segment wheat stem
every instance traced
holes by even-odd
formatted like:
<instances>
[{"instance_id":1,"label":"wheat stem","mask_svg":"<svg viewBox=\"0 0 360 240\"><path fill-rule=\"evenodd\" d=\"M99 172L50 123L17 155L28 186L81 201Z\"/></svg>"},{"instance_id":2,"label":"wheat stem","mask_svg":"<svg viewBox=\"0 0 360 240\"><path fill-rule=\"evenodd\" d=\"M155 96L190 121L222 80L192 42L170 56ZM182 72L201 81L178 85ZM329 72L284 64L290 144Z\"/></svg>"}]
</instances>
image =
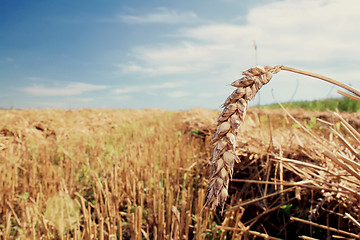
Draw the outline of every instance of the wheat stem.
<instances>
[{"instance_id":1,"label":"wheat stem","mask_svg":"<svg viewBox=\"0 0 360 240\"><path fill-rule=\"evenodd\" d=\"M360 102L360 96L356 96L352 94L347 93L340 90L337 90L337 94L338 93L353 100Z\"/></svg>"},{"instance_id":2,"label":"wheat stem","mask_svg":"<svg viewBox=\"0 0 360 240\"><path fill-rule=\"evenodd\" d=\"M318 227L324 229L329 230L335 232L339 234L341 234L353 237L353 238L360 239L360 236L352 233L337 229L332 227L326 226L319 224L306 220L295 217L290 217L290 220L293 221L301 222L302 223L307 224Z\"/></svg>"},{"instance_id":3,"label":"wheat stem","mask_svg":"<svg viewBox=\"0 0 360 240\"><path fill-rule=\"evenodd\" d=\"M320 79L324 81L328 82L343 88L351 92L360 97L360 91L357 90L344 83L337 81L328 77L302 70L301 70L294 68L281 65L280 68L282 70L288 71L301 74Z\"/></svg>"}]
</instances>

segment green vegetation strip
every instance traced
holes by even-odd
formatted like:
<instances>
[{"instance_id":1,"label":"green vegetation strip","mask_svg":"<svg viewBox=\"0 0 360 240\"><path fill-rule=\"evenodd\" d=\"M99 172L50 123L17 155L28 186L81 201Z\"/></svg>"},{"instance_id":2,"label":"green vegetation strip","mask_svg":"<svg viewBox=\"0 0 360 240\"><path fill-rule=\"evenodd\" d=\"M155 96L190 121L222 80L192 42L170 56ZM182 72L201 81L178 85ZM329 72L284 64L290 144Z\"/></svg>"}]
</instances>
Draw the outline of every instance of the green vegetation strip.
<instances>
[{"instance_id":1,"label":"green vegetation strip","mask_svg":"<svg viewBox=\"0 0 360 240\"><path fill-rule=\"evenodd\" d=\"M341 97L343 98L334 98L321 100L305 101L292 102L281 104L286 108L298 108L315 111L326 111L324 110L347 112L360 112L360 102L351 99L346 97ZM268 109L280 108L279 104L270 104L272 105L266 105L262 107Z\"/></svg>"}]
</instances>

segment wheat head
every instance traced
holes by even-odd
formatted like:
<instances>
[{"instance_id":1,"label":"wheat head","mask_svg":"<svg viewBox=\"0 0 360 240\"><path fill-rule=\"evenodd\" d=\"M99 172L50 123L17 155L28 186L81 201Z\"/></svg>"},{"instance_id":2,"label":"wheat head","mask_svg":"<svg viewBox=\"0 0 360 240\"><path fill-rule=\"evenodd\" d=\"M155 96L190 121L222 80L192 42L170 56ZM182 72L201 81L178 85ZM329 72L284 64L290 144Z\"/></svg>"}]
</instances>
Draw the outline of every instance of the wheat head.
<instances>
[{"instance_id":1,"label":"wheat head","mask_svg":"<svg viewBox=\"0 0 360 240\"><path fill-rule=\"evenodd\" d=\"M243 77L233 82L230 86L237 87L226 100L222 107L224 108L217 120L217 129L210 144L215 144L210 161L211 165L211 170L207 193L207 198L204 207L208 205L213 209L220 205L223 210L228 193L229 178L232 178L234 162L238 163L241 161L235 153L236 145L236 139L239 128L245 117L249 101L253 98L263 85L267 84L271 79L273 75L281 70L280 66L275 67L271 66L261 67L263 66L257 66L247 70L242 73Z\"/></svg>"}]
</instances>

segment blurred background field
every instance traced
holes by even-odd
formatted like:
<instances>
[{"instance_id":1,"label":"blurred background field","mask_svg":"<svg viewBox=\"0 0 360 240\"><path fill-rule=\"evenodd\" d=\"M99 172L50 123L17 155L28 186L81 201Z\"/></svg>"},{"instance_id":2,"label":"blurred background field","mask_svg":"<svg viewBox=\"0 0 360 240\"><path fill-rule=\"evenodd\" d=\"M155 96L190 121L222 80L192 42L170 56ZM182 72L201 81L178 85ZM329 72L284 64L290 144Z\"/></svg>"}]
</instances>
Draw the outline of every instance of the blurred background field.
<instances>
[{"instance_id":1,"label":"blurred background field","mask_svg":"<svg viewBox=\"0 0 360 240\"><path fill-rule=\"evenodd\" d=\"M355 163L349 167L356 172L360 169L358 156L354 155L335 132L339 133L359 151L359 142L344 127L343 121L331 111L308 111L300 109L289 109L290 113L300 122L296 123L282 110L274 109L251 108L248 112L246 120L242 126L237 153L242 162L236 166L233 179L230 184L230 194L223 214L203 207L210 170L209 159L213 148L209 144L216 126L216 119L220 112L215 110L195 109L184 111L166 111L157 109L141 110L0 110L0 239L236 239L243 237L278 239L293 239L305 236L321 239L332 236L359 238L359 190L351 189L359 183L359 177L349 174L348 170L323 157L319 140L329 144L328 149L335 155L341 151ZM344 112L340 115L356 129L360 129L360 117L358 113ZM301 126L317 136L312 138ZM346 212L355 219L347 217Z\"/></svg>"},{"instance_id":2,"label":"blurred background field","mask_svg":"<svg viewBox=\"0 0 360 240\"><path fill-rule=\"evenodd\" d=\"M346 97L341 97L343 98L335 98L322 100L304 101L303 101L284 103L283 106L287 108L299 108L308 110L323 111L329 110L331 111L352 112L359 112L360 110L360 102L358 102ZM262 107L266 108L280 108L280 104L272 104L270 105L266 105Z\"/></svg>"}]
</instances>

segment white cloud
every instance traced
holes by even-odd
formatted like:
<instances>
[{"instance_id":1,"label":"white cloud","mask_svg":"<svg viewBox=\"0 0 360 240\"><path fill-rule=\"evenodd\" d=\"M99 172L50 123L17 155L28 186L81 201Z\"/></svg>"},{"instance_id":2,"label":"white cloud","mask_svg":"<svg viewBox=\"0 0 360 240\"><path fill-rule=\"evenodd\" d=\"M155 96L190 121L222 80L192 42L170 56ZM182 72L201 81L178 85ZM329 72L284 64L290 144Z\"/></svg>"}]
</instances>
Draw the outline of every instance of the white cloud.
<instances>
[{"instance_id":1,"label":"white cloud","mask_svg":"<svg viewBox=\"0 0 360 240\"><path fill-rule=\"evenodd\" d=\"M145 14L146 15L121 15L116 18L126 23L136 24L155 23L171 24L186 23L190 23L197 19L197 15L193 12L185 11L181 11L165 8L156 8L157 12Z\"/></svg>"},{"instance_id":2,"label":"white cloud","mask_svg":"<svg viewBox=\"0 0 360 240\"><path fill-rule=\"evenodd\" d=\"M117 66L120 68L121 72L132 73L138 73L154 75L161 75L172 74L188 72L195 72L205 68L204 64L183 64L185 65L177 64L171 64L173 63L168 64L164 63L165 64L160 64L163 62L158 61L157 64L152 64L152 66L151 67L143 66L133 63L125 64L118 64Z\"/></svg>"},{"instance_id":3,"label":"white cloud","mask_svg":"<svg viewBox=\"0 0 360 240\"><path fill-rule=\"evenodd\" d=\"M63 102L55 101L57 102L51 101L46 101L42 102L34 102L26 103L30 106L25 106L25 108L31 107L32 109L35 106L41 108L58 109L64 109L69 107L67 103Z\"/></svg>"},{"instance_id":4,"label":"white cloud","mask_svg":"<svg viewBox=\"0 0 360 240\"><path fill-rule=\"evenodd\" d=\"M257 7L251 10L247 18L248 26L253 28L257 27L261 30L255 38L259 43L262 55L265 60L286 61L291 60L320 62L329 60L329 58L336 59L342 58L347 59L356 59L356 53L360 54L360 48L357 46L360 39L360 35L357 24L360 20L360 3L356 0L327 0L305 1L307 0L295 1L287 0Z\"/></svg>"},{"instance_id":5,"label":"white cloud","mask_svg":"<svg viewBox=\"0 0 360 240\"><path fill-rule=\"evenodd\" d=\"M345 81L352 82L358 81L358 74L350 74L356 70L359 64L360 46L360 33L357 28L360 21L360 2L356 0L316 0L312 1L304 0L295 1L291 0L284 0L261 5L250 9L244 24L224 23L208 23L201 26L175 29L170 36L172 43L133 47L131 51L132 63L119 65L123 72L138 74L201 74L206 77L196 79L202 81L203 87L212 83L219 94L225 90L225 85L239 76L242 70L245 70L255 64L255 54L253 44L254 39L258 45L258 65L289 65L325 75L331 77L346 75ZM210 93L201 93L198 97L209 98L214 95ZM272 87L280 89L280 81L275 81ZM263 94L269 95L269 87ZM281 73L275 78L282 79ZM296 79L296 74L290 76ZM303 95L300 91L297 95ZM328 88L322 91L327 92ZM292 90L294 86L289 86Z\"/></svg>"},{"instance_id":6,"label":"white cloud","mask_svg":"<svg viewBox=\"0 0 360 240\"><path fill-rule=\"evenodd\" d=\"M134 63L130 63L128 64L118 64L116 65L120 68L122 72L135 73L137 72L151 74L156 72L154 68L151 68L140 66Z\"/></svg>"},{"instance_id":7,"label":"white cloud","mask_svg":"<svg viewBox=\"0 0 360 240\"><path fill-rule=\"evenodd\" d=\"M179 98L183 97L188 96L192 93L184 91L183 91L171 91L173 92L168 92L166 95L173 98Z\"/></svg>"},{"instance_id":8,"label":"white cloud","mask_svg":"<svg viewBox=\"0 0 360 240\"><path fill-rule=\"evenodd\" d=\"M340 56L355 59L360 52L360 48L358 44L360 37L357 24L360 20L360 3L356 0L319 0L311 1L303 0L299 1L288 0L262 5L250 10L245 25L219 23L213 24L208 24L198 27L184 28L176 30L174 37L187 39L167 46L153 47L137 47L133 49L132 55L141 60L147 67L138 72L156 72L156 65L173 65L186 66L190 63L198 62L198 64L211 62L215 64L226 61L231 62L235 59L239 59L247 65L252 65L253 61L247 58L253 58L252 40L256 40L258 47L259 59L267 62L288 61L292 60L303 61L326 61L329 57L336 58ZM135 64L134 72L143 68L139 65ZM207 64L208 68L212 67Z\"/></svg>"},{"instance_id":9,"label":"white cloud","mask_svg":"<svg viewBox=\"0 0 360 240\"><path fill-rule=\"evenodd\" d=\"M194 28L183 29L179 32L179 36L183 36L200 42L199 46L204 49L204 44L215 44L228 47L227 53L233 52L237 53L241 52L244 56L242 62L253 65L253 61L249 61L246 57L255 58L250 54L252 50L252 40L257 40L259 59L266 63L274 62L273 63L292 61L312 61L323 62L333 58L358 59L356 55L360 53L360 48L358 44L360 38L360 34L356 23L360 21L360 4L357 0L338 1L340 0L328 1L323 0L311 1L297 1L287 0L264 5L251 9L247 17L246 25L226 24L216 24L206 25ZM233 55L228 53L228 59L233 59ZM212 52L216 56L216 52Z\"/></svg>"},{"instance_id":10,"label":"white cloud","mask_svg":"<svg viewBox=\"0 0 360 240\"><path fill-rule=\"evenodd\" d=\"M74 98L75 101L87 103L87 102L91 102L95 100L95 98Z\"/></svg>"},{"instance_id":11,"label":"white cloud","mask_svg":"<svg viewBox=\"0 0 360 240\"><path fill-rule=\"evenodd\" d=\"M120 94L136 93L139 92L150 93L154 91L154 90L165 89L172 89L180 86L184 84L184 82L164 82L166 83L147 85L136 85L128 86L121 88L119 88L112 90L113 93Z\"/></svg>"},{"instance_id":12,"label":"white cloud","mask_svg":"<svg viewBox=\"0 0 360 240\"><path fill-rule=\"evenodd\" d=\"M97 85L85 83L77 82L72 82L62 86L58 86L52 87L40 85L35 85L23 88L21 90L32 95L39 96L68 96L79 95L85 92L92 91L101 90L107 88L107 86L103 85ZM59 85L61 84L56 84Z\"/></svg>"},{"instance_id":13,"label":"white cloud","mask_svg":"<svg viewBox=\"0 0 360 240\"><path fill-rule=\"evenodd\" d=\"M137 47L133 49L130 55L134 57L137 61L126 64L119 64L117 65L122 72L131 73L137 73L157 75L181 74L186 73L195 73L207 71L216 63L222 62L225 63L232 59L239 58L240 50L235 50L235 46L226 43L222 44L216 44L212 43L200 44L189 41L183 41L176 46L168 45L157 47ZM233 56L230 59L229 56Z\"/></svg>"},{"instance_id":14,"label":"white cloud","mask_svg":"<svg viewBox=\"0 0 360 240\"><path fill-rule=\"evenodd\" d=\"M225 91L214 91L201 93L200 92L199 97L204 98L211 98L221 96L225 96L230 94L232 89L228 89Z\"/></svg>"},{"instance_id":15,"label":"white cloud","mask_svg":"<svg viewBox=\"0 0 360 240\"><path fill-rule=\"evenodd\" d=\"M205 62L209 60L213 60L213 53L221 54L225 50L229 48L229 45L223 44L208 44L204 45L193 42L187 41L183 41L175 46L171 45L159 47L149 48L139 47L133 50L133 55L142 60L146 62L151 63L154 65L166 64L167 65L183 64L187 65L200 62Z\"/></svg>"},{"instance_id":16,"label":"white cloud","mask_svg":"<svg viewBox=\"0 0 360 240\"><path fill-rule=\"evenodd\" d=\"M211 24L192 28L184 28L179 30L178 36L182 36L188 38L208 43L215 43L224 45L225 43L233 45L235 43L239 44L245 40L252 39L253 35L257 34L261 31L257 27L251 26L246 26L224 23L217 23Z\"/></svg>"}]
</instances>

